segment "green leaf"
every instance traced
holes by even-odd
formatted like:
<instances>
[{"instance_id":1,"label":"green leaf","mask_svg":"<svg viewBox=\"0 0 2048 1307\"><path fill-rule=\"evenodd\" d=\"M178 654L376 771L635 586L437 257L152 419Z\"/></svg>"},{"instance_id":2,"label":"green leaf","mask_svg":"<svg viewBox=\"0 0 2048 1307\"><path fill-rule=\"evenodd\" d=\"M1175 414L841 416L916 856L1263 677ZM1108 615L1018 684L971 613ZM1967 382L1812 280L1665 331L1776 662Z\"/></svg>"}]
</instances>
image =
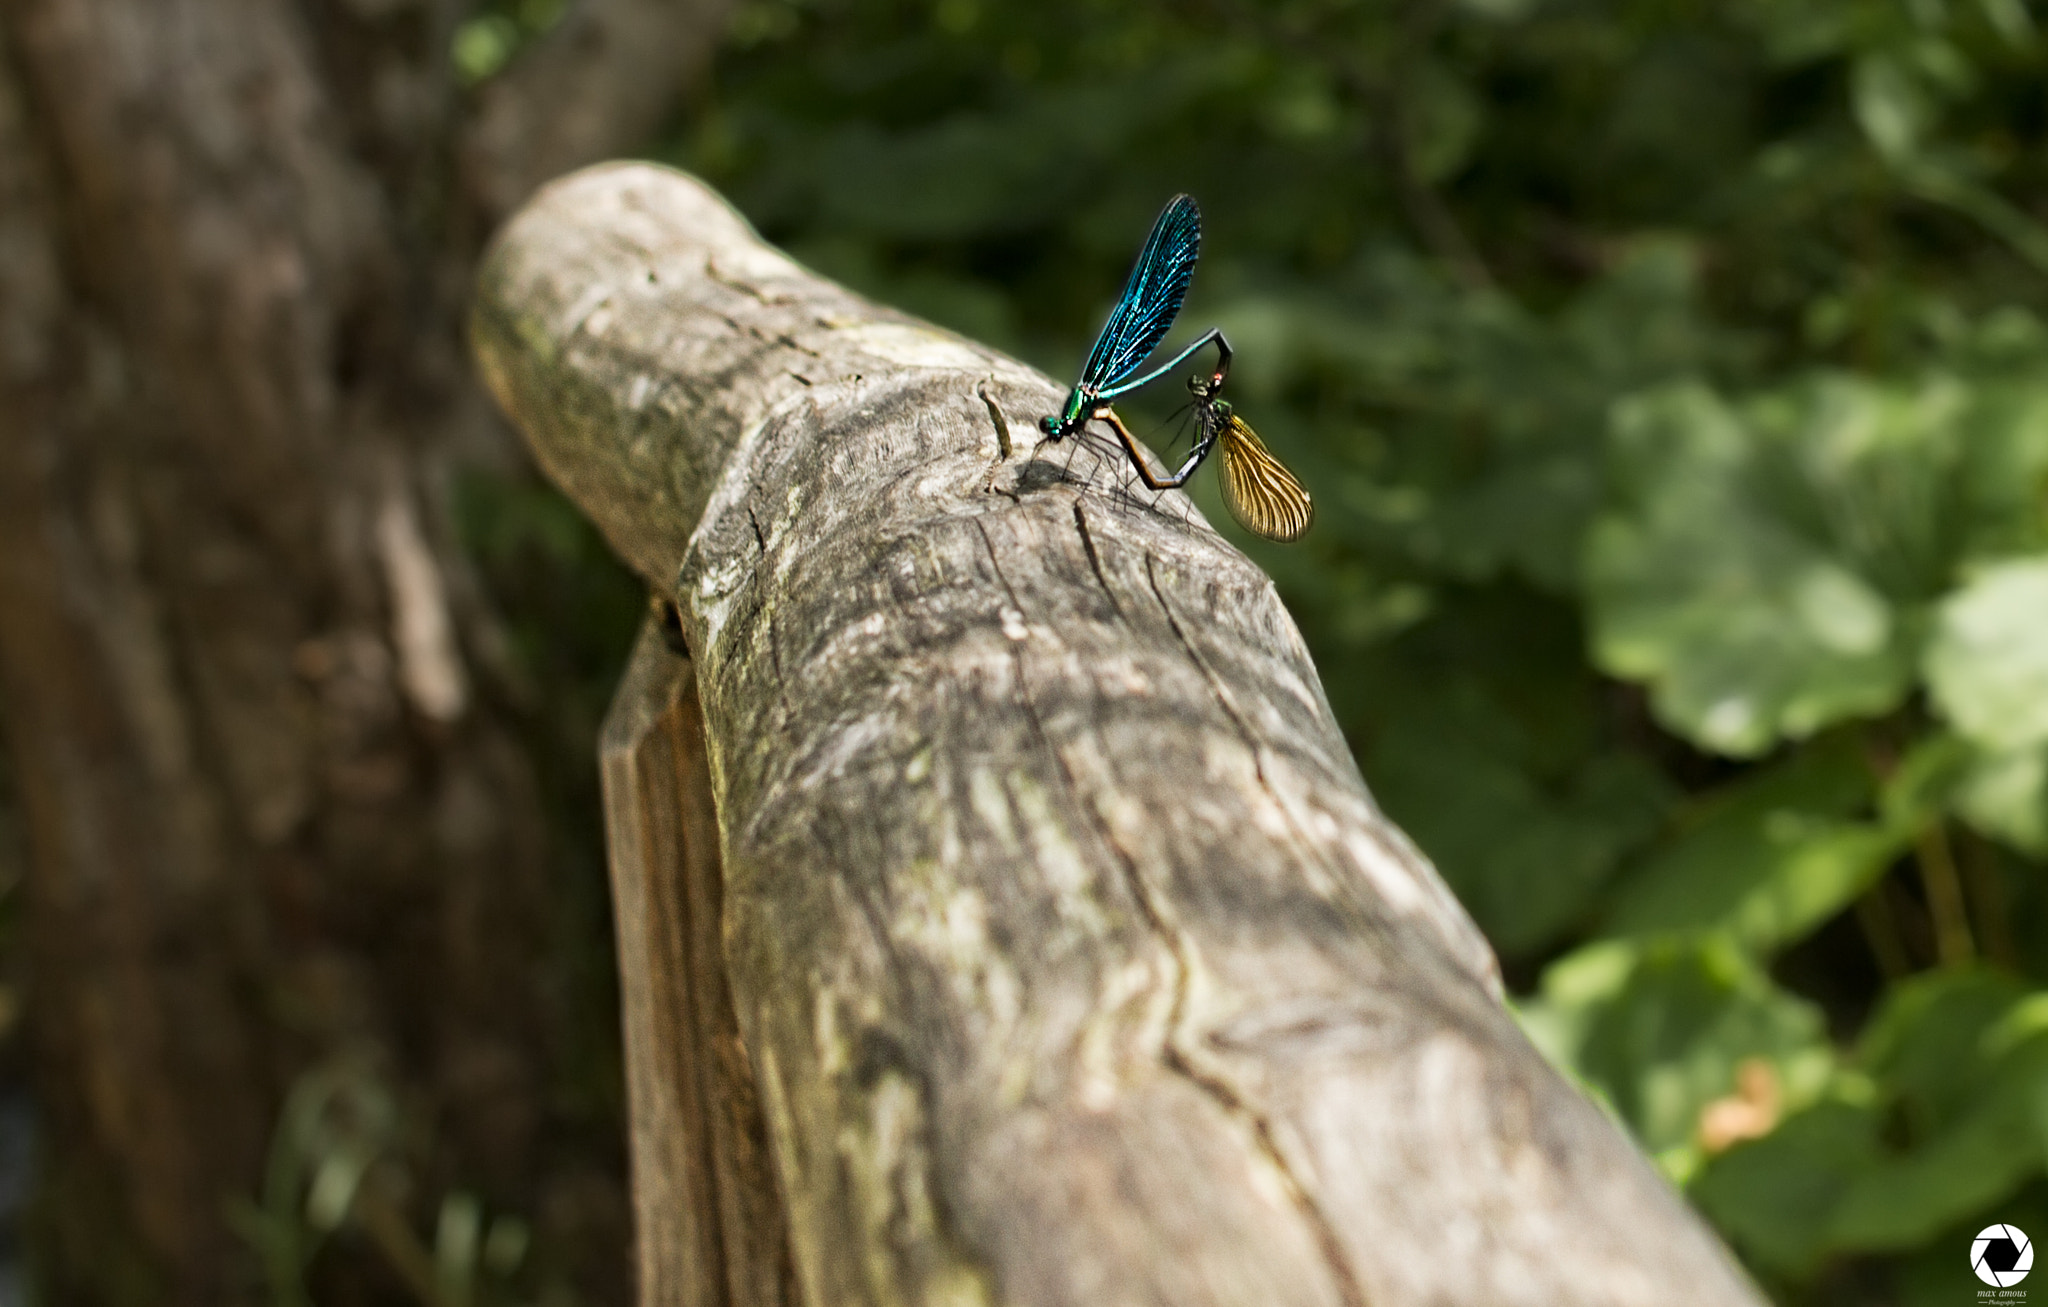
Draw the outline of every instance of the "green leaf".
<instances>
[{"instance_id":1,"label":"green leaf","mask_svg":"<svg viewBox=\"0 0 2048 1307\"><path fill-rule=\"evenodd\" d=\"M1935 732L1913 743L1883 778L1878 805L1885 822L1898 830L1921 831L1945 818L1953 806L1956 789L1967 772L1974 752L1968 742L1948 732Z\"/></svg>"},{"instance_id":2,"label":"green leaf","mask_svg":"<svg viewBox=\"0 0 2048 1307\"><path fill-rule=\"evenodd\" d=\"M324 1234L337 1229L348 1216L361 1183L371 1164L377 1160L376 1152L353 1141L344 1141L315 1161L315 1169L305 1205L305 1221L314 1231Z\"/></svg>"},{"instance_id":3,"label":"green leaf","mask_svg":"<svg viewBox=\"0 0 2048 1307\"><path fill-rule=\"evenodd\" d=\"M1974 180L1966 169L1951 161L1920 157L1900 165L1899 174L1910 194L1955 209L2007 244L2040 271L2048 271L2048 229L2033 218L2027 210L2008 201L1995 190Z\"/></svg>"},{"instance_id":4,"label":"green leaf","mask_svg":"<svg viewBox=\"0 0 2048 1307\"><path fill-rule=\"evenodd\" d=\"M1458 0L1459 7L1490 20L1501 22L1511 22L1523 18L1536 4L1537 0Z\"/></svg>"},{"instance_id":5,"label":"green leaf","mask_svg":"<svg viewBox=\"0 0 2048 1307\"><path fill-rule=\"evenodd\" d=\"M2039 320L2017 308L1988 316L1967 341L1971 364L1989 375L1973 386L1972 401L1962 423L1961 438L1966 458L1964 489L1969 559L1997 563L2048 550L2048 516L2042 510L2044 488L2048 488L2048 332Z\"/></svg>"},{"instance_id":6,"label":"green leaf","mask_svg":"<svg viewBox=\"0 0 2048 1307\"><path fill-rule=\"evenodd\" d=\"M1854 1173L1829 1221L1829 1242L1839 1249L1873 1250L1911 1247L2010 1192L2043 1169L2048 1100L2048 995L2032 993L2011 977L1980 970L1957 969L1920 976L1896 988L1865 1034L1859 1060L1882 1090L1881 1108L1891 1136Z\"/></svg>"},{"instance_id":7,"label":"green leaf","mask_svg":"<svg viewBox=\"0 0 2048 1307\"><path fill-rule=\"evenodd\" d=\"M1452 177L1467 164L1482 124L1482 106L1469 87L1451 70L1432 60L1416 69L1407 88L1408 110L1405 123L1411 165L1423 181L1434 184Z\"/></svg>"},{"instance_id":8,"label":"green leaf","mask_svg":"<svg viewBox=\"0 0 2048 1307\"><path fill-rule=\"evenodd\" d=\"M2023 0L1980 0L1980 7L1991 24L2007 42L2016 47L2024 48L2035 32L2034 25Z\"/></svg>"},{"instance_id":9,"label":"green leaf","mask_svg":"<svg viewBox=\"0 0 2048 1307\"><path fill-rule=\"evenodd\" d=\"M2016 979L1984 969L1958 968L1922 974L1892 986L1881 1009L1870 1019L1860 1042L1857 1061L1896 1098L1907 1101L1922 1129L1930 1129L1958 1116L1975 1098L2002 1059L2027 1041L2030 989Z\"/></svg>"},{"instance_id":10,"label":"green leaf","mask_svg":"<svg viewBox=\"0 0 2048 1307\"><path fill-rule=\"evenodd\" d=\"M1936 105L1903 62L1883 52L1864 55L1855 62L1852 80L1852 101L1857 122L1880 153L1891 162L1903 161L1913 154L1937 115Z\"/></svg>"},{"instance_id":11,"label":"green leaf","mask_svg":"<svg viewBox=\"0 0 2048 1307\"><path fill-rule=\"evenodd\" d=\"M1963 734L1997 752L2017 752L2048 741L2048 553L1986 567L1941 605L1925 661L1927 678L1937 706Z\"/></svg>"},{"instance_id":12,"label":"green leaf","mask_svg":"<svg viewBox=\"0 0 2048 1307\"><path fill-rule=\"evenodd\" d=\"M1829 1255L1912 1248L2008 1196L2042 1171L2048 1127L2048 996L1992 972L1958 969L1924 975L1897 986L1861 1041L1859 1073L1842 1075L1830 1097L1783 1122L1774 1133L1731 1150L1702 1168L1688 1193L1749 1256L1781 1274L1804 1277Z\"/></svg>"},{"instance_id":13,"label":"green leaf","mask_svg":"<svg viewBox=\"0 0 2048 1307\"><path fill-rule=\"evenodd\" d=\"M1877 1146L1878 1118L1868 1106L1833 1097L1789 1119L1763 1138L1738 1145L1704 1164L1685 1192L1750 1261L1781 1275L1801 1278L1811 1273L1832 1249L1830 1222L1859 1170Z\"/></svg>"},{"instance_id":14,"label":"green leaf","mask_svg":"<svg viewBox=\"0 0 2048 1307\"><path fill-rule=\"evenodd\" d=\"M1977 1232L1994 1223L2011 1223L2028 1232L2048 1229L2048 1181L2037 1178L1961 1219L1921 1243L1912 1253L1892 1259L1897 1268L1893 1281L1896 1307L1953 1307L1959 1301L1971 1301L1974 1294L1987 1291L1965 1265L1968 1256L1958 1256L1958 1250L1971 1251ZM1989 1306L1998 1301L1993 1290L1991 1298L1978 1300ZM2003 1299L2009 1303L2022 1303L2026 1300Z\"/></svg>"},{"instance_id":15,"label":"green leaf","mask_svg":"<svg viewBox=\"0 0 2048 1307\"><path fill-rule=\"evenodd\" d=\"M1628 504L1598 521L1589 539L1585 565L1597 661L1615 675L1648 681L1659 718L1711 750L1741 756L1759 754L1782 738L1802 738L1837 720L1886 712L1904 697L1911 675L1907 615L1865 572L1884 572L1891 552L1918 553L1906 542L1858 540L1858 533L1890 531L1856 476L1892 451L1842 440L1843 430L1897 418L1873 392L1847 383L1783 400L1746 416L1698 383L1662 388L1619 405L1614 420L1616 455ZM1841 399L1865 412L1831 413ZM1858 544L1881 554L1860 560Z\"/></svg>"},{"instance_id":16,"label":"green leaf","mask_svg":"<svg viewBox=\"0 0 2048 1307\"><path fill-rule=\"evenodd\" d=\"M1365 475L1340 485L1330 530L1371 529L1358 535L1362 547L1401 553L1433 571L1473 583L1513 573L1557 594L1576 590L1586 527L1602 502L1605 412L1616 389L1660 378L1718 356L1727 346L1698 306L1696 249L1687 241L1645 237L1618 248L1611 267L1547 321L1493 292L1458 290L1439 271L1408 257L1382 254L1364 262L1341 298L1325 292L1281 296L1270 284L1228 301L1218 315L1245 360L1231 380L1264 402L1336 377L1386 417L1384 435L1341 428L1337 447L1356 466L1366 450L1384 449Z\"/></svg>"},{"instance_id":17,"label":"green leaf","mask_svg":"<svg viewBox=\"0 0 2048 1307\"><path fill-rule=\"evenodd\" d=\"M1954 814L1984 836L2036 856L2048 854L2048 743L2008 750L1983 748L1955 734L1943 732L1923 740L1906 755L1887 782L1883 802L1887 822L1900 829L1920 829Z\"/></svg>"},{"instance_id":18,"label":"green leaf","mask_svg":"<svg viewBox=\"0 0 2048 1307\"><path fill-rule=\"evenodd\" d=\"M1873 801L1871 774L1850 740L1838 739L1809 746L1778 766L1756 774L1716 794L1677 837L1618 887L1606 926L1611 933L1633 935L1702 930L1725 932L1750 949L1766 953L1794 942L1848 906L1876 880L1907 845L1910 831L1861 818Z\"/></svg>"},{"instance_id":19,"label":"green leaf","mask_svg":"<svg viewBox=\"0 0 2048 1307\"><path fill-rule=\"evenodd\" d=\"M1853 1173L1828 1224L1827 1241L1837 1249L1862 1251L1913 1248L1962 1217L1986 1207L2041 1171L2043 1156L2036 1120L2036 1107L2021 1084L2003 1079L1977 1110L1921 1147L1902 1156L1886 1157Z\"/></svg>"},{"instance_id":20,"label":"green leaf","mask_svg":"<svg viewBox=\"0 0 2048 1307\"><path fill-rule=\"evenodd\" d=\"M1526 1020L1544 1033L1550 1052L1604 1091L1647 1149L1653 1152L1691 1147L1703 1109L1734 1091L1739 1065L1752 1058L1769 1062L1793 1104L1808 1102L1825 1080L1832 1061L1818 1007L1779 988L1737 950L1710 940L1696 942L1660 941L1632 947L1611 942L1590 946L1546 970L1540 998L1525 1006Z\"/></svg>"},{"instance_id":21,"label":"green leaf","mask_svg":"<svg viewBox=\"0 0 2048 1307\"><path fill-rule=\"evenodd\" d=\"M1974 753L1957 786L1953 802L1957 813L1977 831L2036 857L2048 857L2048 743L2016 750Z\"/></svg>"},{"instance_id":22,"label":"green leaf","mask_svg":"<svg viewBox=\"0 0 2048 1307\"><path fill-rule=\"evenodd\" d=\"M459 80L465 85L475 85L487 79L505 65L520 45L521 33L517 24L506 16L489 14L462 22L455 30L450 49L450 56Z\"/></svg>"},{"instance_id":23,"label":"green leaf","mask_svg":"<svg viewBox=\"0 0 2048 1307\"><path fill-rule=\"evenodd\" d=\"M1514 1006L1518 1022L1544 1055L1583 1083L1579 1064L1581 1048L1592 1020L1624 990L1635 968L1639 949L1632 941L1602 940L1579 947L1550 964L1542 973L1538 997Z\"/></svg>"},{"instance_id":24,"label":"green leaf","mask_svg":"<svg viewBox=\"0 0 2048 1307\"><path fill-rule=\"evenodd\" d=\"M1648 764L1625 754L1597 757L1553 787L1470 737L1431 731L1423 721L1409 721L1382 735L1367 763L1383 802L1432 858L1497 948L1510 955L1527 954L1556 938L1582 919L1624 855L1656 829L1666 796L1666 784Z\"/></svg>"}]
</instances>

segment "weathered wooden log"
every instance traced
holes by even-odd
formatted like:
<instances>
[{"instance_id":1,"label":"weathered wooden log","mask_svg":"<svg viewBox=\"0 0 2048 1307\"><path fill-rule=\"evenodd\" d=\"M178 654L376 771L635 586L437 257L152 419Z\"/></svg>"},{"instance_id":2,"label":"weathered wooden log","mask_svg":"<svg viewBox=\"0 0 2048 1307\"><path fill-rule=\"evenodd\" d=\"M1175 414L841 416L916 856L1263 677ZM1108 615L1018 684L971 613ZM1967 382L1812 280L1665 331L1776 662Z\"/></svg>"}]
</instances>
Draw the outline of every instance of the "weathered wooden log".
<instances>
[{"instance_id":1,"label":"weathered wooden log","mask_svg":"<svg viewBox=\"0 0 2048 1307\"><path fill-rule=\"evenodd\" d=\"M633 1089L644 1303L1373 1304L1750 1304L1759 1301L1727 1254L1609 1121L1544 1062L1503 1010L1492 954L1427 862L1374 807L1273 585L1176 496L1132 498L1094 445L1040 445L1034 424L1062 391L1018 362L853 296L770 250L714 195L686 176L648 166L606 166L553 183L510 222L484 263L472 331L484 374L547 468L651 583L677 600L688 665L644 642L607 731L607 766ZM679 791L695 740L687 667L694 670L710 809ZM748 1057L719 1063L726 1004ZM773 1167L748 1169L746 1139L763 1139Z\"/></svg>"}]
</instances>

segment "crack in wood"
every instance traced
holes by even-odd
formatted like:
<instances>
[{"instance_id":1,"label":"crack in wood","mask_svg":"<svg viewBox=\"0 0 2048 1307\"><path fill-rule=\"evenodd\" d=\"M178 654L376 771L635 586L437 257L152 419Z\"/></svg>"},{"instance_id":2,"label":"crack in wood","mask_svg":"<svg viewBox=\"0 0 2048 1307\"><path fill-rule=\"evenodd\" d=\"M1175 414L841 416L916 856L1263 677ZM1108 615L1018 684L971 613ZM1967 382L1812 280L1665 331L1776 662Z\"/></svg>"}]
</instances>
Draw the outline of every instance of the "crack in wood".
<instances>
[{"instance_id":1,"label":"crack in wood","mask_svg":"<svg viewBox=\"0 0 2048 1307\"><path fill-rule=\"evenodd\" d=\"M1267 1117L1250 1106L1226 1080L1197 1066L1184 1050L1183 1013L1179 1004L1185 989L1184 977L1169 1020L1168 1061L1183 1075L1206 1090L1247 1125L1261 1150L1280 1174L1289 1195L1312 1232L1330 1267L1346 1307L1366 1307L1367 1299L1345 1255L1333 1224L1301 1181L1279 1147ZM1224 714L1231 720L1251 755L1259 782L1283 813L1299 844L1308 847L1287 808L1274 793L1260 758L1258 744L1218 678L1175 617L1157 578L1155 558L1146 558L1146 579L1177 641L1208 682Z\"/></svg>"},{"instance_id":2,"label":"crack in wood","mask_svg":"<svg viewBox=\"0 0 2048 1307\"><path fill-rule=\"evenodd\" d=\"M1283 1186L1305 1222L1329 1266L1343 1307L1369 1307L1369 1300L1351 1268L1333 1224L1329 1220L1318 1202L1305 1190L1275 1139L1268 1119L1243 1100L1226 1080L1202 1071L1186 1057L1179 1046L1177 1025L1165 1053L1167 1064L1216 1099L1234 1119L1241 1121L1249 1130L1261 1151L1280 1175Z\"/></svg>"},{"instance_id":3,"label":"crack in wood","mask_svg":"<svg viewBox=\"0 0 2048 1307\"><path fill-rule=\"evenodd\" d=\"M1179 622L1158 583L1155 558L1148 556L1146 560L1146 576L1149 587L1178 643L1204 677L1223 712L1229 718L1252 758L1256 775L1269 796L1278 801L1266 776L1258 740L1236 708L1223 682L1203 657Z\"/></svg>"},{"instance_id":4,"label":"crack in wood","mask_svg":"<svg viewBox=\"0 0 2048 1307\"><path fill-rule=\"evenodd\" d=\"M1116 592L1107 579L1102 562L1088 526L1082 502L1077 498L1073 505L1073 515L1085 554L1096 578L1109 600L1119 620L1129 625L1128 617L1117 597Z\"/></svg>"},{"instance_id":5,"label":"crack in wood","mask_svg":"<svg viewBox=\"0 0 2048 1307\"><path fill-rule=\"evenodd\" d=\"M1280 812L1294 836L1294 841L1305 857L1328 865L1328 859L1319 852L1320 847L1301 826L1289 805L1273 786L1265 768L1261 742L1236 706L1226 683L1205 658L1175 616L1156 575L1155 559L1147 557L1147 581L1177 641L1203 675L1222 710L1231 720L1252 759L1255 774L1262 788ZM1401 858L1402 865L1421 879L1411 861ZM1373 838L1379 838L1379 832L1372 831Z\"/></svg>"},{"instance_id":6,"label":"crack in wood","mask_svg":"<svg viewBox=\"0 0 2048 1307\"><path fill-rule=\"evenodd\" d=\"M1017 670L1019 703L1036 736L1050 754L1077 809L1091 815L1095 827L1121 871L1141 915L1165 947L1172 966L1170 1003L1165 1035L1159 1050L1162 1066L1185 1079L1218 1106L1228 1118L1243 1126L1274 1170L1327 1262L1343 1307L1368 1307L1368 1302L1345 1257L1333 1226L1301 1183L1275 1141L1268 1121L1223 1080L1200 1070L1184 1052L1184 1024L1195 966L1185 933L1173 920L1142 872L1137 858L1119 839L1112 825L1086 800L1065 759L1045 729L1030 692L1020 641L1011 651ZM1021 606L983 522L975 522L997 580L1014 606Z\"/></svg>"},{"instance_id":7,"label":"crack in wood","mask_svg":"<svg viewBox=\"0 0 2048 1307\"><path fill-rule=\"evenodd\" d=\"M715 258L707 256L705 262L705 274L710 280L747 295L768 306L784 305L795 302L794 297L773 298L764 293L754 284L726 274L719 270Z\"/></svg>"},{"instance_id":8,"label":"crack in wood","mask_svg":"<svg viewBox=\"0 0 2048 1307\"><path fill-rule=\"evenodd\" d=\"M781 711L784 730L793 733L796 718L789 694L788 682L781 657L777 605L767 592L769 588L757 578L757 613L766 619L766 639L778 705ZM765 534L753 504L750 500L744 507L759 550L761 566L766 566L769 554Z\"/></svg>"}]
</instances>

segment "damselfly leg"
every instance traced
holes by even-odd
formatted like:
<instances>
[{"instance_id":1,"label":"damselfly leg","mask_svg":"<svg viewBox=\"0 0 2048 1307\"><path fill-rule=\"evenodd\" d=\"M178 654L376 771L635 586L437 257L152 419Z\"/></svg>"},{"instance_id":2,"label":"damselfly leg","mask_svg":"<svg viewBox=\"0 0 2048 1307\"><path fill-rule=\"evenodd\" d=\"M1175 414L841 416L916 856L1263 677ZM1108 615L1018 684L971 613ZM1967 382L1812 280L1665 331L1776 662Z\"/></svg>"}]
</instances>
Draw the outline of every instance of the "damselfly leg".
<instances>
[{"instance_id":1,"label":"damselfly leg","mask_svg":"<svg viewBox=\"0 0 2048 1307\"><path fill-rule=\"evenodd\" d=\"M1111 407L1101 404L1090 414L1112 427L1140 481L1155 492L1183 487L1212 451L1221 448L1220 486L1226 507L1240 524L1253 533L1278 542L1293 542L1306 532L1313 519L1313 499L1295 476L1271 453L1250 426L1219 395L1227 368L1220 368L1211 378L1191 377L1197 436L1189 455L1175 472L1162 478L1151 471L1138 440Z\"/></svg>"}]
</instances>

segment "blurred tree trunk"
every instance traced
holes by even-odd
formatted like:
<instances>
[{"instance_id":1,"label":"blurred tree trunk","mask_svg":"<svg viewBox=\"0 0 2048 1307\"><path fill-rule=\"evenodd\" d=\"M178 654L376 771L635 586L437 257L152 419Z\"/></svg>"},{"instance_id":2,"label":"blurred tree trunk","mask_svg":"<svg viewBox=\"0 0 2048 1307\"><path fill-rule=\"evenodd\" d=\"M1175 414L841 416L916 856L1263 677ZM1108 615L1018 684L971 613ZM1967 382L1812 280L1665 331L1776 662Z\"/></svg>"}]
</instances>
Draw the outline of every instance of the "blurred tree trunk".
<instances>
[{"instance_id":1,"label":"blurred tree trunk","mask_svg":"<svg viewBox=\"0 0 2048 1307\"><path fill-rule=\"evenodd\" d=\"M342 1052L375 1067L438 1140L432 1177L518 1211L576 1206L550 1134L549 1082L568 1018L535 965L552 903L532 767L486 671L489 628L442 520L445 477L462 460L515 458L463 362L457 326L476 246L500 212L548 174L643 140L709 52L724 0L592 0L476 94L453 85L446 51L467 5L453 0L0 0L0 693L29 835L30 1025L43 1127L38 1266L46 1302L211 1304L268 1299L256 1262L226 1219L233 1200L257 1195L282 1094L305 1069ZM329 1269L321 1302L400 1300L403 1275ZM615 1162L606 1159L615 1248L592 1288L622 1289L627 1252ZM420 1192L407 1216L430 1232L436 1193Z\"/></svg>"}]
</instances>

